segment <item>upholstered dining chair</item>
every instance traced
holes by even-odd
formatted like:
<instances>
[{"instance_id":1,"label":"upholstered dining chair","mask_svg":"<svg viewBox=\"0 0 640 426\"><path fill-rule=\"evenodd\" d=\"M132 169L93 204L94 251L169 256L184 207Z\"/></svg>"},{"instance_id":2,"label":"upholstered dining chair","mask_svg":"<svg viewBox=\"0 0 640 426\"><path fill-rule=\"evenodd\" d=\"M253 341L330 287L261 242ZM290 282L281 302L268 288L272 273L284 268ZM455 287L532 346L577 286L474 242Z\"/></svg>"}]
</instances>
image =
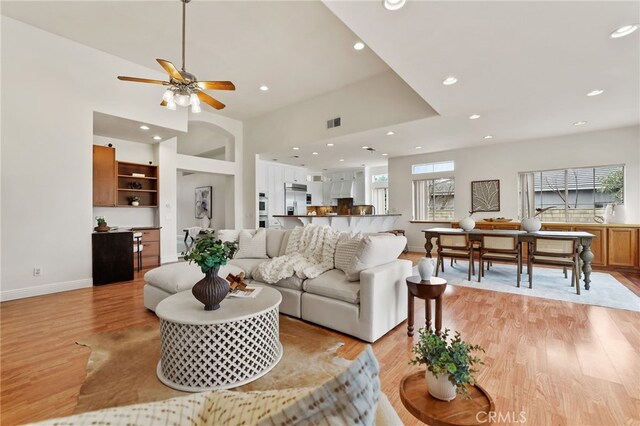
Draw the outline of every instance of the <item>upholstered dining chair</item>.
<instances>
[{"instance_id":1,"label":"upholstered dining chair","mask_svg":"<svg viewBox=\"0 0 640 426\"><path fill-rule=\"evenodd\" d=\"M481 282L481 278L484 274L484 262L499 261L511 262L516 263L517 287L520 287L521 279L521 267L522 263L520 246L515 236L482 235L479 251L479 263L478 282ZM490 269L487 266L487 271Z\"/></svg>"},{"instance_id":2,"label":"upholstered dining chair","mask_svg":"<svg viewBox=\"0 0 640 426\"><path fill-rule=\"evenodd\" d=\"M469 264L468 269L468 280L471 281L471 275L475 274L475 270L473 258L473 244L469 239L467 233L458 235L444 234L439 235L438 242L436 272L436 277L440 268L444 273L444 258L457 259L463 259L468 260Z\"/></svg>"},{"instance_id":3,"label":"upholstered dining chair","mask_svg":"<svg viewBox=\"0 0 640 426\"><path fill-rule=\"evenodd\" d=\"M561 239L540 237L536 237L529 250L528 261L529 288L532 288L533 274L533 265L536 264L554 266L560 266L564 268L572 268L571 283L571 287L575 286L578 295L580 295L579 272L579 254L577 241L572 239Z\"/></svg>"}]
</instances>

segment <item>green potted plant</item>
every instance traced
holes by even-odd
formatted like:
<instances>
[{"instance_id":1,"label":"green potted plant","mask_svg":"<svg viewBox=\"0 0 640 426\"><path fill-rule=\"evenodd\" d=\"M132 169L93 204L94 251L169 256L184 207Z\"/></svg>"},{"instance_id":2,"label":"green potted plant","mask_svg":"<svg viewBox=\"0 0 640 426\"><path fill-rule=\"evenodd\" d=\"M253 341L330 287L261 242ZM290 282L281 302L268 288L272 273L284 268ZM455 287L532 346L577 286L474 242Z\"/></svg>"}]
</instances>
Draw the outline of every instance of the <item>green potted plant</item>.
<instances>
[{"instance_id":1,"label":"green potted plant","mask_svg":"<svg viewBox=\"0 0 640 426\"><path fill-rule=\"evenodd\" d=\"M215 310L220 307L220 303L226 296L229 290L229 285L227 281L218 275L220 267L226 264L228 259L232 258L237 249L237 242L224 242L215 238L212 234L208 234L198 239L191 250L183 254L184 259L197 264L205 275L205 277L193 286L192 291L195 298L205 305L205 310Z\"/></svg>"},{"instance_id":2,"label":"green potted plant","mask_svg":"<svg viewBox=\"0 0 640 426\"><path fill-rule=\"evenodd\" d=\"M128 199L128 200L132 206L139 206L140 198L139 196L130 196L126 198Z\"/></svg>"},{"instance_id":3,"label":"green potted plant","mask_svg":"<svg viewBox=\"0 0 640 426\"><path fill-rule=\"evenodd\" d=\"M429 393L437 399L448 401L452 400L458 395L467 396L467 385L474 385L476 381L474 375L477 371L472 367L484 363L479 357L473 356L471 352L484 351L480 345L472 345L462 340L459 332L455 332L453 339L449 340L450 329L446 329L439 335L430 329L421 328L419 332L418 341L412 349L415 358L410 361L411 364L427 365L425 376Z\"/></svg>"},{"instance_id":4,"label":"green potted plant","mask_svg":"<svg viewBox=\"0 0 640 426\"><path fill-rule=\"evenodd\" d=\"M95 219L97 223L98 226L94 228L97 232L105 232L109 231L109 227L107 225L106 219L102 216L96 216Z\"/></svg>"}]
</instances>

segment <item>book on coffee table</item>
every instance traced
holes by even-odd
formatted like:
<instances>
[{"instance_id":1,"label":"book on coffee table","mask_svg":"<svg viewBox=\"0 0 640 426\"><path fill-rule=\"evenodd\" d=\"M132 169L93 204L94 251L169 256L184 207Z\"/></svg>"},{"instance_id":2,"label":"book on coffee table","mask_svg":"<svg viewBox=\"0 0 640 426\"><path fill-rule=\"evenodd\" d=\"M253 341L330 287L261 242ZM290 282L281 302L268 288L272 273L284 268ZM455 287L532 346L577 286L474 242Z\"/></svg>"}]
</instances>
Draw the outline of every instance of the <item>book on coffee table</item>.
<instances>
[{"instance_id":1,"label":"book on coffee table","mask_svg":"<svg viewBox=\"0 0 640 426\"><path fill-rule=\"evenodd\" d=\"M230 297L247 298L255 298L260 291L262 287L250 287L248 286L243 289L241 289L238 287L234 289L230 289L228 294Z\"/></svg>"}]
</instances>

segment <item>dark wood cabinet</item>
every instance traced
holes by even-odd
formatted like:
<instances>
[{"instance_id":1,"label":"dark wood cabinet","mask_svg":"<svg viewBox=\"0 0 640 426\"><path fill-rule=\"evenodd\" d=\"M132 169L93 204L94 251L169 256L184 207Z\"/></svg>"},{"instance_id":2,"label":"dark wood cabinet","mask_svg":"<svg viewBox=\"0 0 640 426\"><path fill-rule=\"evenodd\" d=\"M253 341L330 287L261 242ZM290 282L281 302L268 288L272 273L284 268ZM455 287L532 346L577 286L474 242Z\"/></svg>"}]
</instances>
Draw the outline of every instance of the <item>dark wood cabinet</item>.
<instances>
[{"instance_id":1,"label":"dark wood cabinet","mask_svg":"<svg viewBox=\"0 0 640 426\"><path fill-rule=\"evenodd\" d=\"M117 161L117 207L135 207L130 204L129 197L135 196L139 197L139 207L158 207L158 191L159 187L158 176L158 166L125 162Z\"/></svg>"},{"instance_id":2,"label":"dark wood cabinet","mask_svg":"<svg viewBox=\"0 0 640 426\"><path fill-rule=\"evenodd\" d=\"M142 263L142 268L146 268L155 267L160 265L160 229L137 228L133 228L132 232L139 232L142 234L141 241L143 248L141 255ZM138 256L134 256L134 267L137 271L138 265Z\"/></svg>"},{"instance_id":3,"label":"dark wood cabinet","mask_svg":"<svg viewBox=\"0 0 640 426\"><path fill-rule=\"evenodd\" d=\"M93 285L100 285L123 281L128 281L132 280L134 276L133 251L133 232L127 231L117 231L113 232L96 232L92 234L92 259L93 281Z\"/></svg>"},{"instance_id":4,"label":"dark wood cabinet","mask_svg":"<svg viewBox=\"0 0 640 426\"><path fill-rule=\"evenodd\" d=\"M93 145L93 206L103 206L112 207L116 205L116 171L115 148L102 146Z\"/></svg>"}]
</instances>

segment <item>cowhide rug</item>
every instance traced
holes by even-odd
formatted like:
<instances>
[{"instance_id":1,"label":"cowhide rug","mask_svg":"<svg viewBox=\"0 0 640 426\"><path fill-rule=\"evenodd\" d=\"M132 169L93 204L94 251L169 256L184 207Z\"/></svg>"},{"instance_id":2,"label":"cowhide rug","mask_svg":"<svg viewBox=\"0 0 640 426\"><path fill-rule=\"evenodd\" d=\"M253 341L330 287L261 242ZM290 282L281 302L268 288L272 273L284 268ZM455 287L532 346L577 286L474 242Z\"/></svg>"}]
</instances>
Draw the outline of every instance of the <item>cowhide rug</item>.
<instances>
[{"instance_id":1,"label":"cowhide rug","mask_svg":"<svg viewBox=\"0 0 640 426\"><path fill-rule=\"evenodd\" d=\"M160 357L159 326L145 326L122 331L96 334L75 343L89 347L92 351L87 364L87 377L81 388L75 414L104 408L162 400L187 394L172 389L161 383L156 376L156 367ZM337 349L344 344L328 331L291 318L280 316L280 339L284 349L283 357L276 367L260 379L247 385L234 389L240 391L279 389L320 385L341 371L349 362L337 355Z\"/></svg>"}]
</instances>

